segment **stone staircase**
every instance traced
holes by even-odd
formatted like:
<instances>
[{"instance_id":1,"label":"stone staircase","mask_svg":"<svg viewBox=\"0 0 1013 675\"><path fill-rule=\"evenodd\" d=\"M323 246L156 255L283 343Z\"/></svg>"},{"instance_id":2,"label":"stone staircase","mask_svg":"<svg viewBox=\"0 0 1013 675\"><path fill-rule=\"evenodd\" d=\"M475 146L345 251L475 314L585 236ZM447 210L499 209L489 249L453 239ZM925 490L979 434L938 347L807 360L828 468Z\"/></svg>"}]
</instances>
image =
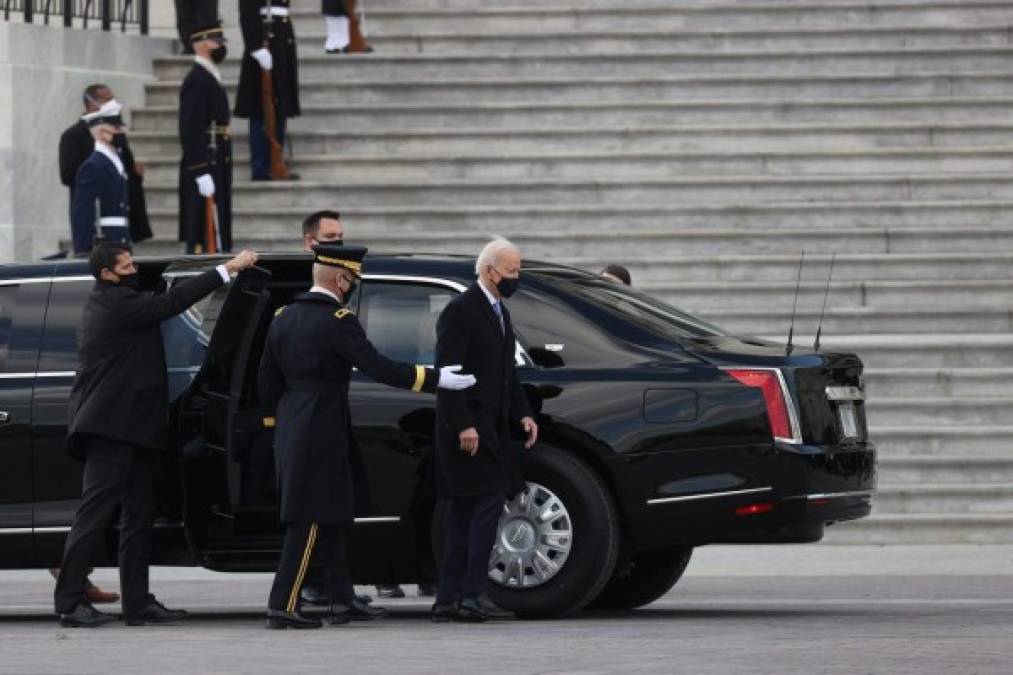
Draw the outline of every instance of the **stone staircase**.
<instances>
[{"instance_id":1,"label":"stone staircase","mask_svg":"<svg viewBox=\"0 0 1013 675\"><path fill-rule=\"evenodd\" d=\"M784 339L789 321L799 250L807 251L795 331L815 331L830 254L838 253L823 344L857 351L866 361L871 434L880 449L880 485L873 518L830 529L829 542L1013 542L1013 90L1013 0L602 0L369 0L368 27L376 54L326 57L317 0L297 0L293 19L299 41L304 116L290 124L291 161L304 180L286 185L249 183L244 121L237 121L235 207L236 244L264 249L293 248L301 217L315 208L339 207L351 237L376 249L474 253L492 232L510 235L530 258L550 259L595 270L612 261L629 265L637 285L735 331ZM131 135L136 154L148 162L148 199L158 240L142 248L149 252L176 251L176 96L187 59L168 57L155 62L159 80L148 87L146 107L133 111ZM237 60L223 67L234 92Z\"/></svg>"}]
</instances>

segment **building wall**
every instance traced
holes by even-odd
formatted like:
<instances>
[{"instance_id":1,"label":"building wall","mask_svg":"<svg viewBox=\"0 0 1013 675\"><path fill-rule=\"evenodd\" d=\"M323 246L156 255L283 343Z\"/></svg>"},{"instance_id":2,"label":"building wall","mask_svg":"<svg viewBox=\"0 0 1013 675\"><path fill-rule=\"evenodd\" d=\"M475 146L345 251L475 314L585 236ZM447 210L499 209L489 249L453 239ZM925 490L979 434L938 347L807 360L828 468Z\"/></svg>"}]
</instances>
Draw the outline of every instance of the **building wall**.
<instances>
[{"instance_id":1,"label":"building wall","mask_svg":"<svg viewBox=\"0 0 1013 675\"><path fill-rule=\"evenodd\" d=\"M173 52L173 41L167 37L148 37L95 30L67 30L60 27L0 22L0 262L32 260L57 250L59 238L69 236L68 191L59 181L57 149L60 134L82 114L81 92L89 83L104 82L113 88L118 99L129 109L144 104L144 83L154 81L152 58ZM171 35L171 30L163 29L158 32Z\"/></svg>"}]
</instances>

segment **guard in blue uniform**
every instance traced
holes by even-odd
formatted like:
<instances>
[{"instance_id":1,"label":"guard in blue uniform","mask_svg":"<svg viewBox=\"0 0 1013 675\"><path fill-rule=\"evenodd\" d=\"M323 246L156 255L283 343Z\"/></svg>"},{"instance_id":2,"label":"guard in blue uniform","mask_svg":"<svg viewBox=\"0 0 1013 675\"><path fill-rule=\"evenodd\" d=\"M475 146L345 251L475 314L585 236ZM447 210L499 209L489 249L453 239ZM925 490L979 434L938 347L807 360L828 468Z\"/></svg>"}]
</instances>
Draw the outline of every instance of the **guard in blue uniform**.
<instances>
[{"instance_id":1,"label":"guard in blue uniform","mask_svg":"<svg viewBox=\"0 0 1013 675\"><path fill-rule=\"evenodd\" d=\"M335 625L354 619L376 619L386 614L385 610L369 606L355 597L347 560L347 530L354 520L354 501L357 489L352 459L355 450L348 396L352 367L379 382L417 392L433 392L439 387L462 390L476 383L472 376L457 374L461 366L446 366L439 370L389 360L376 351L353 312L342 306L353 292L360 276L366 247L321 244L314 247L313 287L279 310L269 330L258 378L267 427L275 427L274 450L280 501L280 519L286 528L280 562L269 598L267 628L317 628L322 622L297 613L301 585L316 550L323 558L331 601L330 622Z\"/></svg>"},{"instance_id":2,"label":"guard in blue uniform","mask_svg":"<svg viewBox=\"0 0 1013 675\"><path fill-rule=\"evenodd\" d=\"M71 225L74 255L80 257L88 255L97 241L105 240L130 244L128 219L129 197L127 176L123 162L114 145L115 136L121 132L124 126L121 115L122 107L113 99L105 103L97 110L82 117L82 121L87 124L95 143L93 151L78 169L74 183L75 187L71 207Z\"/></svg>"}]
</instances>

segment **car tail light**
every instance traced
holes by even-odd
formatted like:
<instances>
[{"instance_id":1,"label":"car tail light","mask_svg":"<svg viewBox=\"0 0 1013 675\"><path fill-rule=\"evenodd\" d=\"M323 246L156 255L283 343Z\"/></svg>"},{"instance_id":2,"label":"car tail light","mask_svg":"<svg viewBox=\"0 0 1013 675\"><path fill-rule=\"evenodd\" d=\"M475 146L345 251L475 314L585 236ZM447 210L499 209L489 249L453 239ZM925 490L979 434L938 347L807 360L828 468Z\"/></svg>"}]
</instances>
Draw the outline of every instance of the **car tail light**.
<instances>
[{"instance_id":1,"label":"car tail light","mask_svg":"<svg viewBox=\"0 0 1013 675\"><path fill-rule=\"evenodd\" d=\"M776 369L727 369L726 372L745 386L761 389L767 412L772 436L776 440L799 443L801 439L792 402L786 384L780 371Z\"/></svg>"},{"instance_id":2,"label":"car tail light","mask_svg":"<svg viewBox=\"0 0 1013 675\"><path fill-rule=\"evenodd\" d=\"M770 502L759 502L736 508L735 511L735 515L740 516L746 516L763 514L773 511L774 507L774 504Z\"/></svg>"}]
</instances>

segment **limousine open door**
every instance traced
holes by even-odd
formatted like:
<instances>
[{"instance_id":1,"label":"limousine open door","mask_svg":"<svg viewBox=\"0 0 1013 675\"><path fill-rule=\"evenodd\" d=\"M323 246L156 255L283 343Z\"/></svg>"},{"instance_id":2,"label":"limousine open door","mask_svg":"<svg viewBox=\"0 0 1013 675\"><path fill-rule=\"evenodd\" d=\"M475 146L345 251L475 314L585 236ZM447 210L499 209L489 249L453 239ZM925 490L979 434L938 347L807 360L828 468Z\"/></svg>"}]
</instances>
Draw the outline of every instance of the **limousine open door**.
<instances>
[{"instance_id":1,"label":"limousine open door","mask_svg":"<svg viewBox=\"0 0 1013 675\"><path fill-rule=\"evenodd\" d=\"M183 519L191 549L206 566L228 565L228 559L241 550L254 565L259 551L269 558L278 548L278 539L270 429L264 429L256 387L259 358L275 306L267 286L273 275L266 269L256 267L241 272L230 286L218 290L200 320L203 333L209 337L203 363L186 393L181 397L176 419L183 494ZM168 278L198 274L220 261L190 261L174 264L165 273Z\"/></svg>"}]
</instances>

